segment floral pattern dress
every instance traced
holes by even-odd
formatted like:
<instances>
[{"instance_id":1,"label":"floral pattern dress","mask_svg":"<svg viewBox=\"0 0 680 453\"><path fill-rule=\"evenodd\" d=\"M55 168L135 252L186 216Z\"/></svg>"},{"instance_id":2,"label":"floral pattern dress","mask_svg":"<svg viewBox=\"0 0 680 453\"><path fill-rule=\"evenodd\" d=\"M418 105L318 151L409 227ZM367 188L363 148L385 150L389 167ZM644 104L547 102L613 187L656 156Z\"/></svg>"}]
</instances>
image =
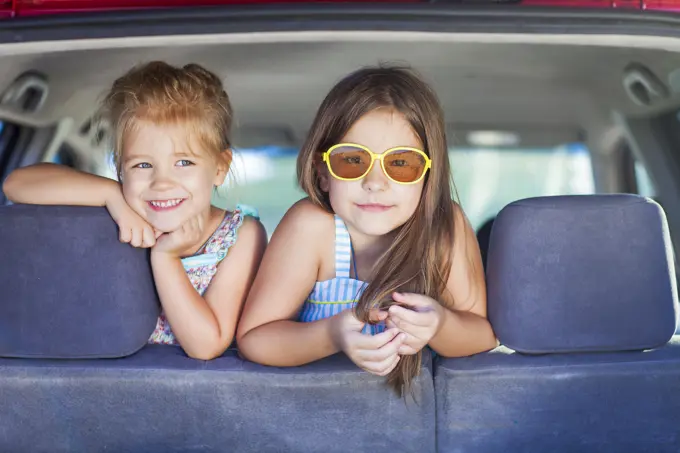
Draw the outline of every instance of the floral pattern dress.
<instances>
[{"instance_id":1,"label":"floral pattern dress","mask_svg":"<svg viewBox=\"0 0 680 453\"><path fill-rule=\"evenodd\" d=\"M227 255L229 248L236 242L238 230L242 224L245 216L251 216L257 218L257 212L251 208L239 205L237 209L227 212L223 220L213 234L195 255L182 259L183 266L193 286L202 297L217 271L217 266ZM164 312L159 315L155 329L147 342L154 344L179 345L172 331Z\"/></svg>"}]
</instances>

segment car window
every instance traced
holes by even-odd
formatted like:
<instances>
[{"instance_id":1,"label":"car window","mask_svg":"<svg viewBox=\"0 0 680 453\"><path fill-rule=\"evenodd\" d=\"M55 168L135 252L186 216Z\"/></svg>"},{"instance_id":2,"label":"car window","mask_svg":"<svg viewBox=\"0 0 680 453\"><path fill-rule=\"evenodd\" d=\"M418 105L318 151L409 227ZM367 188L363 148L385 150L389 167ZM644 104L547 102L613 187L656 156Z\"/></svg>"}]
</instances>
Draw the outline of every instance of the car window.
<instances>
[{"instance_id":1,"label":"car window","mask_svg":"<svg viewBox=\"0 0 680 453\"><path fill-rule=\"evenodd\" d=\"M536 196L568 194L587 194L595 192L589 150L582 144L571 144L551 148L535 149L453 148L449 152L452 170L460 201L475 229L479 228L485 221L494 216L507 204L518 199ZM258 208L263 223L270 235L289 207L306 195L297 187L296 176L297 149L271 147L254 149L241 149L236 152L231 175L224 187L220 188L214 200L215 204L222 207L234 207L238 202Z\"/></svg>"},{"instance_id":2,"label":"car window","mask_svg":"<svg viewBox=\"0 0 680 453\"><path fill-rule=\"evenodd\" d=\"M225 208L232 208L239 204L245 204L257 209L262 222L270 236L287 210L297 201L305 196L304 192L298 188L296 173L296 161L298 150L294 148L266 147L251 149L239 149L235 150L232 166L225 185L217 190L213 201L215 205Z\"/></svg>"},{"instance_id":3,"label":"car window","mask_svg":"<svg viewBox=\"0 0 680 453\"><path fill-rule=\"evenodd\" d=\"M477 229L485 222L496 215L507 204L520 199L539 196L589 194L594 192L595 186L590 154L586 146L580 143L576 143L548 148L455 148L450 151L451 166L460 201L473 227Z\"/></svg>"},{"instance_id":4,"label":"car window","mask_svg":"<svg viewBox=\"0 0 680 453\"><path fill-rule=\"evenodd\" d=\"M656 192L655 188L647 171L646 168L640 161L636 160L634 166L635 174L637 185L637 191L639 195L652 198L656 197Z\"/></svg>"}]
</instances>

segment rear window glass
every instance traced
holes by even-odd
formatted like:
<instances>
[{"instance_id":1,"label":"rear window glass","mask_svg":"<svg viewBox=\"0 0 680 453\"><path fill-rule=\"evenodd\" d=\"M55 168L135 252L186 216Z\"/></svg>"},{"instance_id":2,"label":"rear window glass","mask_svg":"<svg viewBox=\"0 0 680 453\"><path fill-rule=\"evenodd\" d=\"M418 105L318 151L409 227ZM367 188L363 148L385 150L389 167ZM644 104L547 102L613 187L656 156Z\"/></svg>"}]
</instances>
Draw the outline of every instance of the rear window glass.
<instances>
[{"instance_id":1,"label":"rear window glass","mask_svg":"<svg viewBox=\"0 0 680 453\"><path fill-rule=\"evenodd\" d=\"M261 148L236 150L229 176L223 187L219 188L213 201L215 205L225 208L232 208L239 204L245 204L257 209L261 220L270 236L287 210L297 201L306 196L304 192L298 187L296 172L296 162L298 150L294 148L263 147Z\"/></svg>"},{"instance_id":2,"label":"rear window glass","mask_svg":"<svg viewBox=\"0 0 680 453\"><path fill-rule=\"evenodd\" d=\"M460 148L451 150L450 157L453 175L460 201L473 227L477 229L485 222L496 215L507 204L520 199L540 196L590 194L595 191L594 177L589 150L584 144L577 143L547 148L512 149L474 148Z\"/></svg>"},{"instance_id":3,"label":"rear window glass","mask_svg":"<svg viewBox=\"0 0 680 453\"><path fill-rule=\"evenodd\" d=\"M590 155L585 145L579 143L538 149L453 148L449 151L453 175L460 201L475 229L494 216L507 204L516 200L534 196L593 193L595 189ZM238 202L258 208L263 223L270 235L289 207L305 195L296 185L296 165L297 149L286 149L275 147L237 150L229 180L216 196L215 203L222 207L234 207Z\"/></svg>"},{"instance_id":4,"label":"rear window glass","mask_svg":"<svg viewBox=\"0 0 680 453\"><path fill-rule=\"evenodd\" d=\"M652 198L656 197L656 190L647 171L645 167L641 162L636 160L634 166L638 192L639 195Z\"/></svg>"}]
</instances>

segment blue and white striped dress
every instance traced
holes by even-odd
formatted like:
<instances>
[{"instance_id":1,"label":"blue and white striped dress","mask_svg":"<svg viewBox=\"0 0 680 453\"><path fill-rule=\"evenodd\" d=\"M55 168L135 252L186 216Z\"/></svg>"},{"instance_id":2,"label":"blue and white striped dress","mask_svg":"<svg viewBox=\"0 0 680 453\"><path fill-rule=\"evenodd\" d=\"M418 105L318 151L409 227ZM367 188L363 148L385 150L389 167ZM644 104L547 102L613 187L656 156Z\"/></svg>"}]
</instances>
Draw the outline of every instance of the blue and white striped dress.
<instances>
[{"instance_id":1,"label":"blue and white striped dress","mask_svg":"<svg viewBox=\"0 0 680 453\"><path fill-rule=\"evenodd\" d=\"M330 317L349 309L353 309L367 285L367 283L350 277L350 270L353 252L349 233L343 221L336 214L335 219L335 269L336 275L334 279L317 282L304 304L299 315L299 322L311 322ZM384 322L376 325L367 324L362 332L373 335L384 331Z\"/></svg>"}]
</instances>

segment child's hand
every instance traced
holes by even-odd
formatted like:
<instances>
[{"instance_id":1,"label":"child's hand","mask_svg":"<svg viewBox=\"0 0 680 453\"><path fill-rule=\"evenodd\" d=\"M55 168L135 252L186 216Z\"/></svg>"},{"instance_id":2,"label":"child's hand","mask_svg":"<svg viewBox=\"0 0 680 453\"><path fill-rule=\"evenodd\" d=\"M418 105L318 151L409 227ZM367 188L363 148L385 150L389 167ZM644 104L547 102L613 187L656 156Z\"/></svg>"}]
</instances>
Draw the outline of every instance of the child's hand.
<instances>
[{"instance_id":1,"label":"child's hand","mask_svg":"<svg viewBox=\"0 0 680 453\"><path fill-rule=\"evenodd\" d=\"M178 229L169 233L162 234L157 238L156 243L151 252L175 256L179 256L197 244L202 239L204 227L204 222L202 216L195 216L186 222Z\"/></svg>"},{"instance_id":2,"label":"child's hand","mask_svg":"<svg viewBox=\"0 0 680 453\"><path fill-rule=\"evenodd\" d=\"M359 367L368 372L381 376L389 374L397 365L399 361L398 349L402 344L404 334L400 334L399 329L390 329L376 335L369 335L361 333L365 324L356 318L352 310L347 310L335 316L333 337L340 349ZM387 312L372 311L371 319L378 321L385 320Z\"/></svg>"},{"instance_id":3,"label":"child's hand","mask_svg":"<svg viewBox=\"0 0 680 453\"><path fill-rule=\"evenodd\" d=\"M106 207L109 213L119 227L119 238L121 242L128 243L134 247L147 248L154 246L156 239L160 234L153 229L150 225L129 206L121 194L106 202Z\"/></svg>"},{"instance_id":4,"label":"child's hand","mask_svg":"<svg viewBox=\"0 0 680 453\"><path fill-rule=\"evenodd\" d=\"M386 322L387 328L397 328L405 334L405 340L397 352L401 355L410 355L415 354L426 346L438 331L442 322L444 308L435 300L424 295L408 293L393 293L393 300L411 308L394 305L389 308L389 316Z\"/></svg>"}]
</instances>

